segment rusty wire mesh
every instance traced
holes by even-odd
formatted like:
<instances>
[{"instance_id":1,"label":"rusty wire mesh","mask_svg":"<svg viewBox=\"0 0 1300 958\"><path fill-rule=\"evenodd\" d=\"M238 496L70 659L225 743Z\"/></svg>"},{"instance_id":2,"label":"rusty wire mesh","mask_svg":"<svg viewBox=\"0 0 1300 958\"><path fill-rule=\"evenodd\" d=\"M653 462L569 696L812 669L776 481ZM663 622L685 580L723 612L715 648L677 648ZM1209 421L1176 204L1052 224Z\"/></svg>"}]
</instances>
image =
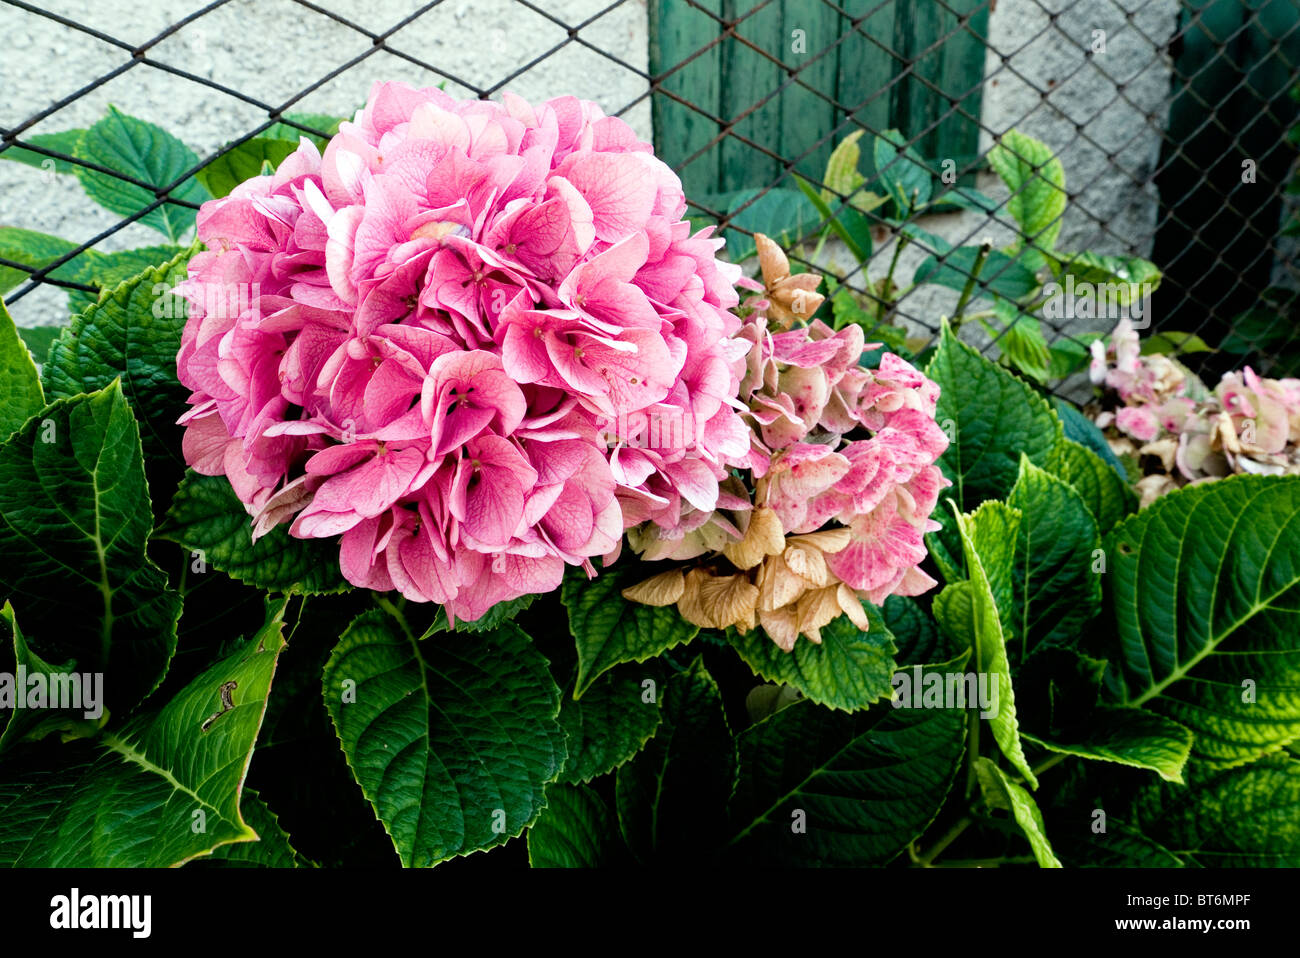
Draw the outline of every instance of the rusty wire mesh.
<instances>
[{"instance_id":1,"label":"rusty wire mesh","mask_svg":"<svg viewBox=\"0 0 1300 958\"><path fill-rule=\"evenodd\" d=\"M657 146L682 122L705 132L696 149L672 161L686 182L727 143L755 156L762 171L741 205L724 209L712 192L687 187L693 216L716 219L736 237L746 232L742 214L770 190L789 188L796 170L818 190L826 186L817 170L831 147L855 130L865 129L864 145L884 130L865 118L877 103L924 99L926 121L900 131L938 180L946 157L926 154L942 124L965 123L978 135L978 148L957 160L958 183L988 183L987 150L1009 126L1038 135L1063 159L1069 179L1069 229L1078 250L1151 258L1166 275L1152 306L1153 329L1195 333L1213 347L1232 342L1232 353L1187 358L1215 372L1249 361L1267 368L1281 351L1297 349L1295 246L1282 234L1297 146L1279 133L1296 125L1296 102L1287 94L1300 83L1300 12L1293 0L710 0L650 1L647 36L612 43L609 25L646 19L645 0L551 3L512 0L521 30L532 38L490 76L428 51L485 42L477 14L449 16L445 0L417 4L350 4L346 14L331 0L275 0L279 16L300 19L308 30L345 31L356 53L311 65L313 78L284 94L280 63L241 67L240 75L208 75L163 50L223 15L252 30L267 0L216 0L172 20L146 38L126 39L78 14L82 5L0 0L0 33L49 46L48 67L57 77L62 51L86 44L111 51L111 65L91 77L49 83L24 99L11 83L0 128L0 156L17 147L149 190L152 202L85 235L68 236L74 247L36 266L0 254L0 265L27 274L6 299L12 306L40 288L95 289L54 274L84 251L123 245L123 231L158 208L197 206L176 193L201 167L281 121L308 133L323 133L284 115L384 60L386 78L438 83L465 96L490 97L542 73L551 61L577 51L632 79L640 91L617 103L597 94L552 87L548 95L576 92L599 99L608 113L627 116L654 107ZM169 183L147 182L31 141L32 133L60 129L63 117L108 83L200 85L212 98L230 98L253 118ZM828 272L870 309L888 296L888 318L919 340L934 334L951 302L914 289L896 299L879 282L894 255L899 223L869 212L876 241L865 265L818 246L819 230L791 246L791 261ZM1011 224L1006 195L993 208L922 215L909 239L916 254L952 255L926 239L940 226L956 247ZM822 103L834 119L818 137L756 136L754 129L794 92ZM771 64L766 83L723 73L726 109L702 103L684 78L705 58ZM43 199L39 181L19 179L0 191L0 226L24 227ZM935 80L923 65L973 38L987 51L981 70ZM676 44L671 62L665 62L658 32L685 15L706 27ZM887 65L888 80L856 93L842 79L867 62ZM1048 342L1076 341L1088 323L1043 320ZM799 23L834 23L834 32L810 33L797 56L783 46ZM1125 51L1120 59L1097 55L1089 17ZM991 121L988 99L1000 86L1017 90L1000 115ZM780 11L780 49L760 20ZM279 51L287 65L299 55L288 36ZM991 353L1000 349L996 331L977 342ZM660 63L636 54L642 43L660 51ZM986 272L975 278L976 293L998 278ZM353 98L360 102L370 82L358 79ZM842 208L852 197L832 192L834 205ZM1090 327L1105 333L1113 323L1095 319ZM893 34L875 28L892 17ZM839 80L826 83L830 61ZM1150 213L1127 216L1135 204Z\"/></svg>"}]
</instances>

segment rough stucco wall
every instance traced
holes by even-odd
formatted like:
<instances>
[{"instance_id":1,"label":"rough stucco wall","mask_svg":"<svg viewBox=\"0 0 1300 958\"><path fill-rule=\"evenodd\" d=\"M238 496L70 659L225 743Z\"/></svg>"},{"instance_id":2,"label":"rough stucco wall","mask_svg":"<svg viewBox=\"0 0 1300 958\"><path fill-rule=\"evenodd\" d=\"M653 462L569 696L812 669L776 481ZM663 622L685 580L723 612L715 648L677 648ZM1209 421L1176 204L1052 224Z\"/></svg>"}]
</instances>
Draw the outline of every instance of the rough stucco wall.
<instances>
[{"instance_id":1,"label":"rough stucco wall","mask_svg":"<svg viewBox=\"0 0 1300 958\"><path fill-rule=\"evenodd\" d=\"M374 47L370 37L288 0L236 0L189 24L151 49L148 57L235 89L276 107L325 75ZM447 0L386 39L389 46L482 88L492 86L568 38L565 29L512 0ZM265 122L265 110L221 92L141 63L24 132L37 133L89 126L101 117L109 104L166 128L202 156ZM1 6L0 29L8 47L0 62L0 126L12 127L128 61L130 52L18 8ZM0 225L20 226L83 242L113 226L120 218L86 199L77 181L16 163L0 163ZM507 84L506 88L532 100L570 94L594 100L609 112L621 111L646 93L646 79L577 42L570 42ZM206 4L201 0L44 0L44 9L132 44L140 44ZM372 82L395 79L422 86L439 85L445 78L381 49L291 106L290 110L350 116L364 101ZM580 38L641 71L648 69L646 0L628 0L580 30ZM316 0L316 4L376 33L386 31L425 5L424 0ZM50 286L26 294L11 310L20 326L60 323L66 318L66 295ZM608 5L604 0L548 0L539 6L575 27ZM102 241L96 248L105 252L165 242L160 233L134 223ZM643 98L623 115L645 140L651 139L649 100ZM472 91L449 80L445 88L454 95L475 96Z\"/></svg>"}]
</instances>

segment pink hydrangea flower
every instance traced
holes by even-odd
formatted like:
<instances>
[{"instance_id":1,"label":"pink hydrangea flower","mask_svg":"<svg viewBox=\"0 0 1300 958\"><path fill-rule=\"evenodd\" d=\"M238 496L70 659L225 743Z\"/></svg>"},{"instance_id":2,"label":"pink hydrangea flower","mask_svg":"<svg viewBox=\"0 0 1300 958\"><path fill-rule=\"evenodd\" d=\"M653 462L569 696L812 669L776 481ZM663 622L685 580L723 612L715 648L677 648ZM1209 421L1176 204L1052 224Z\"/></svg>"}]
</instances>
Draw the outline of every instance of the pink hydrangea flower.
<instances>
[{"instance_id":1,"label":"pink hydrangea flower","mask_svg":"<svg viewBox=\"0 0 1300 958\"><path fill-rule=\"evenodd\" d=\"M624 529L639 522L703 525L725 497L719 485L751 456L749 432L736 403L746 344L736 338L739 269L715 258L722 243L706 230L691 234L680 181L622 121L569 96L534 106L508 94L501 103L456 100L439 90L379 83L353 122L344 122L322 155L307 139L272 175L254 178L200 209L197 232L208 248L194 257L182 292L193 304L177 360L180 379L193 392L184 442L186 460L200 473L226 476L254 519L255 535L285 521L297 538L340 538L341 569L352 584L444 604L451 618L477 618L496 602L556 588L567 564L594 570L592 558L617 554Z\"/></svg>"}]
</instances>

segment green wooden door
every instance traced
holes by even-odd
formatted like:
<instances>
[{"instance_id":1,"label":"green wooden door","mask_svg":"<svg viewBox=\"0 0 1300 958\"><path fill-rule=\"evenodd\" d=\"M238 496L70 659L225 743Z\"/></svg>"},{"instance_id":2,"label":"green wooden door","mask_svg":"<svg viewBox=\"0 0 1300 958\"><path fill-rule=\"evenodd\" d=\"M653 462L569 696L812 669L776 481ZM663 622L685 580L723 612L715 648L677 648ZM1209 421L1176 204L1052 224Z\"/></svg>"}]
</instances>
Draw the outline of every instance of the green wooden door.
<instances>
[{"instance_id":1,"label":"green wooden door","mask_svg":"<svg viewBox=\"0 0 1300 958\"><path fill-rule=\"evenodd\" d=\"M799 172L819 179L833 146L860 125L874 132L899 128L927 159L953 158L961 169L976 155L988 0L843 0L836 4L811 0L650 0L650 70L657 81L652 100L657 151L683 178L688 197L697 198L776 184L790 164Z\"/></svg>"}]
</instances>

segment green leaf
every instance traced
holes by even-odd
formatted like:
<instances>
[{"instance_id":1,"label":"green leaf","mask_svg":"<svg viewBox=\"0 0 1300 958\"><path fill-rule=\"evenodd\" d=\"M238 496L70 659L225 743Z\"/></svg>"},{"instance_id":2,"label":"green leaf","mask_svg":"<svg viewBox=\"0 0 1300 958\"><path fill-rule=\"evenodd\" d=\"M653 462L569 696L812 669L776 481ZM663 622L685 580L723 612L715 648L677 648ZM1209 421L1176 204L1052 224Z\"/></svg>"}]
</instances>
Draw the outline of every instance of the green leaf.
<instances>
[{"instance_id":1,"label":"green leaf","mask_svg":"<svg viewBox=\"0 0 1300 958\"><path fill-rule=\"evenodd\" d=\"M727 723L717 685L698 658L688 670L674 677L662 692L664 720L658 733L632 761L620 767L616 775L616 803L620 829L628 846L641 862L705 859L722 836L726 804L736 781L736 744Z\"/></svg>"},{"instance_id":2,"label":"green leaf","mask_svg":"<svg viewBox=\"0 0 1300 958\"><path fill-rule=\"evenodd\" d=\"M453 630L465 632L480 632L489 631L503 624L514 621L520 614L531 606L538 599L538 594L528 594L513 599L495 603L476 620L468 621L457 618ZM449 623L445 607L439 607L429 632L449 631L453 628Z\"/></svg>"},{"instance_id":3,"label":"green leaf","mask_svg":"<svg viewBox=\"0 0 1300 958\"><path fill-rule=\"evenodd\" d=\"M179 470L184 464L178 453L183 430L174 424L190 393L177 379L176 360L186 319L185 301L169 290L184 279L190 250L183 250L156 268L150 268L122 283L75 318L54 343L41 371L45 390L50 399L66 398L104 388L118 378L142 430L141 442L149 461L171 460Z\"/></svg>"},{"instance_id":4,"label":"green leaf","mask_svg":"<svg viewBox=\"0 0 1300 958\"><path fill-rule=\"evenodd\" d=\"M527 842L530 865L535 868L596 868L604 866L610 857L614 828L612 816L601 797L590 788L578 785L557 784L548 785L546 792L547 805L539 819L528 831Z\"/></svg>"},{"instance_id":5,"label":"green leaf","mask_svg":"<svg viewBox=\"0 0 1300 958\"><path fill-rule=\"evenodd\" d=\"M22 610L27 631L41 640L40 655L48 661L76 660L78 670L109 673L106 691L110 709L116 712L129 708L158 686L175 647L181 597L167 587L166 578L144 552L153 521L145 479L138 428L117 381L96 393L58 401L39 412L0 447L0 590L7 591Z\"/></svg>"},{"instance_id":6,"label":"green leaf","mask_svg":"<svg viewBox=\"0 0 1300 958\"><path fill-rule=\"evenodd\" d=\"M801 637L791 652L783 651L761 629L734 636L732 644L742 659L761 677L769 681L793 686L814 702L831 708L852 711L864 708L877 700L890 697L896 647L878 609L869 603L862 604L869 621L869 629L863 633L844 614L822 629L820 645Z\"/></svg>"},{"instance_id":7,"label":"green leaf","mask_svg":"<svg viewBox=\"0 0 1300 958\"><path fill-rule=\"evenodd\" d=\"M1134 825L1194 866L1225 868L1300 867L1300 819L1294 812L1300 805L1300 762L1284 756L1269 756L1249 765L1226 770L1194 763L1187 768L1187 788L1156 782L1144 788L1128 811Z\"/></svg>"},{"instance_id":8,"label":"green leaf","mask_svg":"<svg viewBox=\"0 0 1300 958\"><path fill-rule=\"evenodd\" d=\"M198 157L190 148L160 127L125 114L110 106L107 115L83 133L77 144L76 156L160 189L169 187L198 164ZM78 165L74 171L90 198L111 211L129 217L153 204L157 198L154 191L119 178ZM196 211L191 208L164 203L140 218L141 222L163 233L174 243L194 226ZM170 191L169 198L200 204L210 198L206 188L190 177Z\"/></svg>"},{"instance_id":9,"label":"green leaf","mask_svg":"<svg viewBox=\"0 0 1300 958\"><path fill-rule=\"evenodd\" d=\"M871 254L870 237L868 232L866 245L860 242L860 233L856 235L852 232L839 220L829 204L811 184L796 175L792 174L796 183L824 221L845 244L859 263L865 263Z\"/></svg>"},{"instance_id":10,"label":"green leaf","mask_svg":"<svg viewBox=\"0 0 1300 958\"><path fill-rule=\"evenodd\" d=\"M948 659L953 652L939 630L932 616L922 609L913 599L901 596L889 596L882 607L882 611L886 627L893 635L898 650L895 655L898 668Z\"/></svg>"},{"instance_id":11,"label":"green leaf","mask_svg":"<svg viewBox=\"0 0 1300 958\"><path fill-rule=\"evenodd\" d=\"M1065 844L1066 830L1054 826L1058 847L1068 863L1128 867L1170 867L1251 868L1300 866L1300 818L1294 813L1300 806L1300 762L1285 754L1275 754L1247 765L1224 769L1193 760L1186 765L1186 786L1148 778L1135 787L1116 789L1111 771L1101 775L1091 768L1077 806L1067 811L1084 839ZM1101 835L1088 833L1087 824L1095 808L1104 812L1106 829ZM1050 821L1058 817L1049 811Z\"/></svg>"},{"instance_id":12,"label":"green leaf","mask_svg":"<svg viewBox=\"0 0 1300 958\"><path fill-rule=\"evenodd\" d=\"M579 701L568 695L563 697L559 721L565 732L568 759L558 781L570 784L585 783L622 765L634 757L657 732L662 718L657 691L662 682L661 669L625 664L604 673L595 680Z\"/></svg>"},{"instance_id":13,"label":"green leaf","mask_svg":"<svg viewBox=\"0 0 1300 958\"><path fill-rule=\"evenodd\" d=\"M1040 322L1032 316L1020 312L1012 305L1009 311L1004 312L1004 301L998 301L999 312L1007 322L1005 329L998 341L1004 359L1016 369L1038 382L1045 383L1051 374L1051 353L1043 334Z\"/></svg>"},{"instance_id":14,"label":"green leaf","mask_svg":"<svg viewBox=\"0 0 1300 958\"><path fill-rule=\"evenodd\" d=\"M1028 385L959 340L945 322L938 348L925 371L941 388L935 418L954 440L938 461L941 469L954 486L948 493L964 511L969 511L985 500L1005 498L1017 478L1021 453L1036 465L1044 466L1062 434L1061 422L1046 401Z\"/></svg>"},{"instance_id":15,"label":"green leaf","mask_svg":"<svg viewBox=\"0 0 1300 958\"><path fill-rule=\"evenodd\" d=\"M1031 795L1019 785L1009 780L998 766L987 758L976 759L975 768L984 796L991 807L1008 809L1030 844L1034 856L1041 868L1061 868L1061 863L1056 857L1048 840L1042 815Z\"/></svg>"},{"instance_id":16,"label":"green leaf","mask_svg":"<svg viewBox=\"0 0 1300 958\"><path fill-rule=\"evenodd\" d=\"M1090 449L1066 438L1052 451L1047 464L1048 471L1066 481L1082 498L1101 532L1109 531L1121 518L1136 510L1137 498L1132 489L1116 470Z\"/></svg>"},{"instance_id":17,"label":"green leaf","mask_svg":"<svg viewBox=\"0 0 1300 958\"><path fill-rule=\"evenodd\" d=\"M883 864L894 858L932 823L943 804L957 772L964 746L966 714L960 709L895 708L884 704L846 716L802 700L782 709L739 734L741 773L730 808L734 851L741 859L763 866L859 866ZM940 672L964 666L966 656L926 668Z\"/></svg>"},{"instance_id":18,"label":"green leaf","mask_svg":"<svg viewBox=\"0 0 1300 958\"><path fill-rule=\"evenodd\" d=\"M556 777L565 762L564 735L557 721L560 695L543 656L520 629L508 625L486 634L439 633L419 643L403 622L380 612L366 612L354 620L340 639L323 671L324 697L353 773L391 838L404 866L427 866L506 842L536 820L544 805L544 787Z\"/></svg>"},{"instance_id":19,"label":"green leaf","mask_svg":"<svg viewBox=\"0 0 1300 958\"><path fill-rule=\"evenodd\" d=\"M218 863L225 866L236 866L270 868L298 868L308 864L291 845L289 837L280 824L278 818L256 791L245 788L239 809L245 821L256 833L258 840L222 845L208 856L197 860L194 864Z\"/></svg>"},{"instance_id":20,"label":"green leaf","mask_svg":"<svg viewBox=\"0 0 1300 958\"><path fill-rule=\"evenodd\" d=\"M0 300L0 437L7 437L21 427L24 422L43 408L45 401L35 364L2 300Z\"/></svg>"},{"instance_id":21,"label":"green leaf","mask_svg":"<svg viewBox=\"0 0 1300 958\"><path fill-rule=\"evenodd\" d=\"M299 139L304 136L313 141L323 153L329 138L335 135L341 122L347 118L324 114L291 112L282 114L284 121L290 121L312 129L320 131L321 135L306 132L288 122L274 123L259 135L264 138L288 140L297 146Z\"/></svg>"},{"instance_id":22,"label":"green leaf","mask_svg":"<svg viewBox=\"0 0 1300 958\"><path fill-rule=\"evenodd\" d=\"M596 578L589 580L581 574L566 575L561 588L561 598L569 614L569 625L577 645L579 668L574 696L580 698L600 674L623 662L643 662L694 638L700 629L681 618L674 607L653 607L627 601L620 594L622 589L633 585L646 577L645 570L631 566L603 570Z\"/></svg>"},{"instance_id":23,"label":"green leaf","mask_svg":"<svg viewBox=\"0 0 1300 958\"><path fill-rule=\"evenodd\" d=\"M264 163L274 169L299 147L297 138L291 139L270 138L262 134L234 146L203 167L196 174L197 178L213 197L226 197L238 185L251 178L262 175Z\"/></svg>"},{"instance_id":24,"label":"green leaf","mask_svg":"<svg viewBox=\"0 0 1300 958\"><path fill-rule=\"evenodd\" d=\"M873 155L876 171L897 207L899 219L904 219L928 203L932 194L932 177L921 161L919 155L911 148L898 130L890 129L876 137L873 143Z\"/></svg>"},{"instance_id":25,"label":"green leaf","mask_svg":"<svg viewBox=\"0 0 1300 958\"><path fill-rule=\"evenodd\" d=\"M259 837L240 815L240 793L260 727L280 650L284 600L268 603L268 622L255 637L194 679L159 711L139 717L118 732L52 750L36 749L0 762L0 863L16 867L163 867L181 864L229 843L250 841Z\"/></svg>"},{"instance_id":26,"label":"green leaf","mask_svg":"<svg viewBox=\"0 0 1300 958\"><path fill-rule=\"evenodd\" d=\"M1020 513L998 501L985 502L972 516L957 516L957 529L961 539L969 580L948 585L935 599L934 614L941 627L955 640L974 649L974 672L989 674L997 683L997 711L987 719L998 747L1031 787L1037 787L1037 781L1025 757L1020 738L1004 628L998 610L1011 607L1007 597L1012 587L1014 545L1021 520Z\"/></svg>"},{"instance_id":27,"label":"green leaf","mask_svg":"<svg viewBox=\"0 0 1300 958\"><path fill-rule=\"evenodd\" d=\"M0 226L0 258L30 266L31 271L9 266L0 265L0 295L6 294L26 282L32 271L45 268L76 248L78 244L53 236L35 231L8 226ZM78 282L80 273L79 261L85 254L81 255L51 271L48 276L54 279L69 282Z\"/></svg>"},{"instance_id":28,"label":"green leaf","mask_svg":"<svg viewBox=\"0 0 1300 958\"><path fill-rule=\"evenodd\" d=\"M1126 476L1125 468L1109 446L1104 435L1091 419L1070 402L1054 395L1052 405L1062 422L1065 438L1083 445L1098 456L1122 478Z\"/></svg>"},{"instance_id":29,"label":"green leaf","mask_svg":"<svg viewBox=\"0 0 1300 958\"><path fill-rule=\"evenodd\" d=\"M24 134L22 140L28 144L68 156L75 156L77 144L85 131L80 128L50 133ZM74 164L69 161L55 158L23 147L14 146L0 152L0 159L11 160L42 169L49 169L61 174L73 173Z\"/></svg>"},{"instance_id":30,"label":"green leaf","mask_svg":"<svg viewBox=\"0 0 1300 958\"><path fill-rule=\"evenodd\" d=\"M836 202L839 197L848 197L864 184L864 179L858 168L860 160L861 152L857 142L866 131L861 129L851 133L837 144L828 160L823 181L827 187L819 193L824 204L829 205Z\"/></svg>"},{"instance_id":31,"label":"green leaf","mask_svg":"<svg viewBox=\"0 0 1300 958\"><path fill-rule=\"evenodd\" d=\"M1194 737L1190 730L1162 716L1140 709L1100 706L1090 716L1087 730L1077 738L1058 735L1041 736L1022 731L1022 738L1052 751L1094 760L1112 762L1155 771L1166 781L1183 782L1182 770L1189 757Z\"/></svg>"},{"instance_id":32,"label":"green leaf","mask_svg":"<svg viewBox=\"0 0 1300 958\"><path fill-rule=\"evenodd\" d=\"M1076 644L1082 630L1101 609L1101 575L1094 567L1100 556L1101 543L1096 523L1082 498L1068 483L1022 458L1020 475L1006 502L1022 516L1015 539L1014 588L1010 611L1011 627L1007 639L1018 644L1017 656L1020 661L1042 644Z\"/></svg>"},{"instance_id":33,"label":"green leaf","mask_svg":"<svg viewBox=\"0 0 1300 958\"><path fill-rule=\"evenodd\" d=\"M42 325L31 327L23 327L16 330L19 336L27 347L32 356L39 362L43 362L55 340L61 333L64 327L52 325Z\"/></svg>"},{"instance_id":34,"label":"green leaf","mask_svg":"<svg viewBox=\"0 0 1300 958\"><path fill-rule=\"evenodd\" d=\"M726 244L724 249L729 260L734 263L742 262L756 252L752 233L764 233L779 245L788 248L816 230L821 225L821 217L805 195L797 189L778 187L769 189L746 189L727 196L727 218L730 225L737 228L725 230Z\"/></svg>"},{"instance_id":35,"label":"green leaf","mask_svg":"<svg viewBox=\"0 0 1300 958\"><path fill-rule=\"evenodd\" d=\"M1064 168L1046 144L1014 130L1010 130L1002 134L999 141L987 155L988 162L1011 192L1007 210L1020 226L1028 244L1043 250L1052 250L1060 233L1067 202Z\"/></svg>"},{"instance_id":36,"label":"green leaf","mask_svg":"<svg viewBox=\"0 0 1300 958\"><path fill-rule=\"evenodd\" d=\"M1061 276L1072 275L1076 284L1087 283L1099 288L1094 291L1099 300L1104 297L1108 302L1113 296L1118 305L1126 307L1141 296L1140 284L1149 284L1151 293L1159 286L1162 276L1160 271L1153 263L1137 257L1117 256L1082 252L1059 254Z\"/></svg>"},{"instance_id":37,"label":"green leaf","mask_svg":"<svg viewBox=\"0 0 1300 958\"><path fill-rule=\"evenodd\" d=\"M96 703L83 699L83 693L102 696L102 681L97 692L81 685L79 676L66 677L71 671L71 664L54 665L45 661L30 648L16 620L12 604L6 601L0 609L0 620L9 633L13 650L0 652L0 660L5 666L2 681L10 683L14 701L0 708L9 713L0 724L0 752L22 740L37 740L55 731L69 731L74 735L92 734L98 727L100 717L92 714L97 710L102 714L102 697ZM40 689L41 703L29 706L26 694L31 684L28 680L37 675L43 676ZM73 707L65 709L54 707L62 698L56 698L60 687L65 690Z\"/></svg>"},{"instance_id":38,"label":"green leaf","mask_svg":"<svg viewBox=\"0 0 1300 958\"><path fill-rule=\"evenodd\" d=\"M1143 338L1140 348L1140 355L1172 355L1214 351L1202 338L1192 333L1173 331L1163 331Z\"/></svg>"},{"instance_id":39,"label":"green leaf","mask_svg":"<svg viewBox=\"0 0 1300 958\"><path fill-rule=\"evenodd\" d=\"M999 250L990 250L975 274L981 247L972 245L953 248L941 257L929 256L919 264L913 275L914 284L932 283L962 292L973 275L977 277L973 287L975 297L991 294L1010 300L1020 300L1035 292L1040 285L1033 271Z\"/></svg>"},{"instance_id":40,"label":"green leaf","mask_svg":"<svg viewBox=\"0 0 1300 958\"><path fill-rule=\"evenodd\" d=\"M286 525L277 525L254 543L250 518L225 476L204 476L190 471L183 480L155 537L177 543L190 552L201 552L206 563L237 580L264 590L309 595L341 592L349 588L339 568L337 543L316 539L299 539L289 535Z\"/></svg>"},{"instance_id":41,"label":"green leaf","mask_svg":"<svg viewBox=\"0 0 1300 958\"><path fill-rule=\"evenodd\" d=\"M96 287L100 292L93 293L75 289L68 290L70 310L77 313L96 303L105 289L110 291L152 267L160 269L184 252L187 259L191 252L188 248L174 245L159 245L107 253L90 250L72 262L77 266L77 281ZM186 309L184 302L179 300L177 308Z\"/></svg>"},{"instance_id":42,"label":"green leaf","mask_svg":"<svg viewBox=\"0 0 1300 958\"><path fill-rule=\"evenodd\" d=\"M1103 652L1110 662L1105 684L1113 703L1151 709L1193 730L1195 755L1219 764L1242 764L1300 737L1300 477L1238 476L1179 489L1117 525L1106 538L1110 592L1118 634Z\"/></svg>"}]
</instances>

